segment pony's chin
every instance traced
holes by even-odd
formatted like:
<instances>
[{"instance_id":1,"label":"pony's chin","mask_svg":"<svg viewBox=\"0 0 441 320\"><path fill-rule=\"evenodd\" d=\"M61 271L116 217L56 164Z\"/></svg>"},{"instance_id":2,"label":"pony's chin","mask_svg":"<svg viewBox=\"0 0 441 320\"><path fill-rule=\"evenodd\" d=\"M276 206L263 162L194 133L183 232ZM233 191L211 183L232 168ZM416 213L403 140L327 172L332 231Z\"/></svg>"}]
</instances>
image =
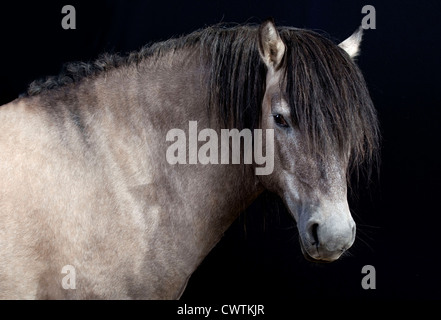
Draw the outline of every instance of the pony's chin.
<instances>
[{"instance_id":1,"label":"pony's chin","mask_svg":"<svg viewBox=\"0 0 441 320\"><path fill-rule=\"evenodd\" d=\"M302 253L305 259L310 262L317 263L330 263L334 261L332 260L324 260L316 259L309 255L309 253L305 250L301 241L300 239L300 245Z\"/></svg>"}]
</instances>

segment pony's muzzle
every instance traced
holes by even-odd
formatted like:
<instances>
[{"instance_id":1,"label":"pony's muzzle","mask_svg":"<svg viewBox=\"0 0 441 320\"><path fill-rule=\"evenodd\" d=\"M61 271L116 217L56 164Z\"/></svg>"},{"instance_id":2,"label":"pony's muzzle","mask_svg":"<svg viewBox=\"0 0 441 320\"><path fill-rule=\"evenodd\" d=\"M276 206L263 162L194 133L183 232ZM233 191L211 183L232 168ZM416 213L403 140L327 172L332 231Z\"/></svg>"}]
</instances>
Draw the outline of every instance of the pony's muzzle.
<instances>
[{"instance_id":1,"label":"pony's muzzle","mask_svg":"<svg viewBox=\"0 0 441 320\"><path fill-rule=\"evenodd\" d=\"M315 219L307 222L304 232L300 232L300 241L303 254L307 260L315 262L331 262L337 260L345 251L351 247L355 239L356 227L352 217L348 217L351 218L344 222L340 221L336 223L330 219L321 222Z\"/></svg>"}]
</instances>

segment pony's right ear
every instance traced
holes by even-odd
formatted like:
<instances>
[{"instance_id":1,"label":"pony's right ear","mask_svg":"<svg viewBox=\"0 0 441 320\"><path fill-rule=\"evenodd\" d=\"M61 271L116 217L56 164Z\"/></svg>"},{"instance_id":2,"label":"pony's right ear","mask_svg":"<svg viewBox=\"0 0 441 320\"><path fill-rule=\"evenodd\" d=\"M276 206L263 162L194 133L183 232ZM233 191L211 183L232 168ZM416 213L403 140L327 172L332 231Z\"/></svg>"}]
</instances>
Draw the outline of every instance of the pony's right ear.
<instances>
[{"instance_id":1,"label":"pony's right ear","mask_svg":"<svg viewBox=\"0 0 441 320\"><path fill-rule=\"evenodd\" d=\"M269 69L277 70L280 67L286 48L276 28L272 19L268 19L260 25L258 32L258 36L259 52L264 62Z\"/></svg>"}]
</instances>

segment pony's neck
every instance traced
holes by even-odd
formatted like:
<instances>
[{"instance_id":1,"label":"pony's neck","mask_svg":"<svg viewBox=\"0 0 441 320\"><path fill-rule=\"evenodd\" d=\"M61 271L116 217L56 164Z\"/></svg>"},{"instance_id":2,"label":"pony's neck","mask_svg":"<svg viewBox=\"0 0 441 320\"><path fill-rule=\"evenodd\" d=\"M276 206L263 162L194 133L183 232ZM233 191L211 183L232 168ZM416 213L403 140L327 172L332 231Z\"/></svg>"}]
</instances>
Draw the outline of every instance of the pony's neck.
<instances>
[{"instance_id":1,"label":"pony's neck","mask_svg":"<svg viewBox=\"0 0 441 320\"><path fill-rule=\"evenodd\" d=\"M172 193L167 192L164 196L168 197L172 196L175 201L174 207L169 207L168 214L181 220L185 217L189 223L195 247L202 247L204 242L209 250L220 238L225 231L237 217L263 190L254 173L254 168L250 165L214 164L189 164L190 153L189 121L197 121L197 133L206 128L214 129L219 137L218 144L220 149L221 127L216 110L211 109L210 120L207 110L208 97L207 88L208 69L200 59L200 53L195 49L193 52L185 52L181 55L174 54L164 58L166 62L160 61L155 65L147 67L143 87L153 87L152 94L145 94L145 100L144 105L149 107L149 120L154 115L164 120L161 124L151 122L147 126L159 130L158 143L157 161L163 164L161 170L156 171L162 180L172 188ZM186 133L187 164L169 164L165 156L167 149L173 142L166 142L166 134L172 129L180 129ZM205 142L198 141L198 150ZM219 160L221 153L218 148ZM168 203L165 197L163 203ZM156 71L159 65L160 72Z\"/></svg>"},{"instance_id":2,"label":"pony's neck","mask_svg":"<svg viewBox=\"0 0 441 320\"><path fill-rule=\"evenodd\" d=\"M142 204L149 232L146 236L149 248L146 259L147 270L161 268L168 270L171 277L170 284L190 275L219 240L227 229L243 210L262 192L263 188L256 178L253 165L211 164L188 164L188 144L187 145L187 164L170 164L166 157L167 150L173 142L166 141L167 133L173 129L183 130L189 143L189 121L197 121L199 131L206 128L214 129L221 136L216 112L212 112L209 120L207 109L207 70L200 60L197 51L183 56L173 55L165 56L163 61L152 63L148 60L138 66L133 77L127 77L122 71L116 72L112 81L113 85L109 85L110 77L98 84L104 89L101 98L117 108L116 113L121 115L129 113L130 120L114 124L118 129L120 142L124 141L125 148L133 150L130 156L130 165L120 165L129 169L127 173L128 189L132 197ZM205 143L199 142L198 147Z\"/></svg>"}]
</instances>

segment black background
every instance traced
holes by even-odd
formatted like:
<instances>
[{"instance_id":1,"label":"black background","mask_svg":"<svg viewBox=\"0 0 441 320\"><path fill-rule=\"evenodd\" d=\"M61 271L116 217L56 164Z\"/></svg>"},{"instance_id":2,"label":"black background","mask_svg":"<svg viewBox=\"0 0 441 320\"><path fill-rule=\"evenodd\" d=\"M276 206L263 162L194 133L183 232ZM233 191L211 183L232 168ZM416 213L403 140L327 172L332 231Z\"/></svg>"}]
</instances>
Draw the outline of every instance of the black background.
<instances>
[{"instance_id":1,"label":"black background","mask_svg":"<svg viewBox=\"0 0 441 320\"><path fill-rule=\"evenodd\" d=\"M219 22L258 23L271 16L279 24L324 31L337 43L351 34L362 22L361 8L367 4L374 5L376 12L376 30L366 30L358 63L364 74L379 115L383 137L381 166L378 180L374 177L369 186L363 180L350 199L354 218L358 225L356 242L346 257L332 264L318 265L306 262L300 252L295 225L280 203L269 208L263 198L273 196L263 195L238 219L194 274L182 298L186 301L224 301L234 299L258 302L277 300L358 298L362 299L415 298L441 298L440 219L440 129L441 117L440 74L441 6L439 1L276 1L237 1L112 1L90 2L69 1L37 3L0 3L0 105L13 100L36 78L57 74L64 62L94 60L102 52L125 53L139 48L146 43L164 40ZM61 9L66 3L76 7L76 30L63 30ZM376 290L364 290L361 285L363 275L360 271L365 264L376 268Z\"/></svg>"}]
</instances>

